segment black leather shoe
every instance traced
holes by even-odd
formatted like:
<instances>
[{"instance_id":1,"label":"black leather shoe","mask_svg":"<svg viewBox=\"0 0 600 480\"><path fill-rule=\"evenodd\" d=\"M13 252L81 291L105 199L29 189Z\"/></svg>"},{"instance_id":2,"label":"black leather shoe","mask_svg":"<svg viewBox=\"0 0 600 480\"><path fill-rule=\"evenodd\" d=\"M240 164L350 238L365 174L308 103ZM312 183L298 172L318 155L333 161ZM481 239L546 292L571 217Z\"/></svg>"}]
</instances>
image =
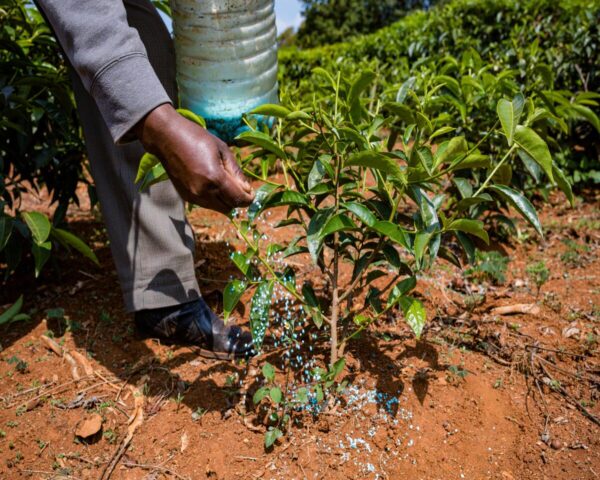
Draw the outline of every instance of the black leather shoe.
<instances>
[{"instance_id":1,"label":"black leather shoe","mask_svg":"<svg viewBox=\"0 0 600 480\"><path fill-rule=\"evenodd\" d=\"M200 299L181 305L135 312L135 324L139 335L146 338L158 338L164 343L183 345L193 345L200 347L200 355L207 358L222 359L247 358L256 354L250 332L246 331L235 325L226 325L208 306L201 297Z\"/></svg>"}]
</instances>

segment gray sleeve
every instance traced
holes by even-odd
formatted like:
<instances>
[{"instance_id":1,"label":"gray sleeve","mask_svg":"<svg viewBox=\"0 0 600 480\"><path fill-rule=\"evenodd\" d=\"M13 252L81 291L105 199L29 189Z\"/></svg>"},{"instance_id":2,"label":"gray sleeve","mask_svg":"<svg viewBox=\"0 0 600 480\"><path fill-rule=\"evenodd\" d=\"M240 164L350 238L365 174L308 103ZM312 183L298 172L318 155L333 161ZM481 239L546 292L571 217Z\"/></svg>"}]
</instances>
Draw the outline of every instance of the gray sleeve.
<instances>
[{"instance_id":1,"label":"gray sleeve","mask_svg":"<svg viewBox=\"0 0 600 480\"><path fill-rule=\"evenodd\" d=\"M137 30L129 26L124 5L122 0L36 0L52 26L59 41L69 60L80 77L86 89L94 99L115 142L120 143L129 140L128 136L123 138L140 119L157 106L171 101L148 60L146 50L138 34Z\"/></svg>"}]
</instances>

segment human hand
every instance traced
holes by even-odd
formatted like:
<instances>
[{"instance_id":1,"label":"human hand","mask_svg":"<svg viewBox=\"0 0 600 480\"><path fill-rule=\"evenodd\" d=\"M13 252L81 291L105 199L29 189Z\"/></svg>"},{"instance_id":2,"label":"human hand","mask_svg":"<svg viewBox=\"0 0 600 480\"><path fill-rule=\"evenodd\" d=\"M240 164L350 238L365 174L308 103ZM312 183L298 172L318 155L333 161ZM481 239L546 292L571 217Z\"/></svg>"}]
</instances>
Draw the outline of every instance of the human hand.
<instances>
[{"instance_id":1,"label":"human hand","mask_svg":"<svg viewBox=\"0 0 600 480\"><path fill-rule=\"evenodd\" d=\"M227 215L233 208L247 206L252 202L254 195L250 184L245 177L228 145L197 124L179 115L171 104L163 104L153 110L134 127L134 132L146 150L159 158L175 187L184 200Z\"/></svg>"}]
</instances>

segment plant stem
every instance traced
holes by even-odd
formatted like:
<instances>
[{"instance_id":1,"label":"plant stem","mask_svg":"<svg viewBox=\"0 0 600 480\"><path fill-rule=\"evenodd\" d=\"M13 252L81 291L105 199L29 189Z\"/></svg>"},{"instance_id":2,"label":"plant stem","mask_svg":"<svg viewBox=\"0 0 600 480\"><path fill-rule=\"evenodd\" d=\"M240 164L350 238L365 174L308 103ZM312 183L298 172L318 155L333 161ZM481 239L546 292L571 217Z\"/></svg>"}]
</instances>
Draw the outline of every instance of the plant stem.
<instances>
[{"instance_id":1,"label":"plant stem","mask_svg":"<svg viewBox=\"0 0 600 480\"><path fill-rule=\"evenodd\" d=\"M332 290L332 294L331 321L330 325L331 335L331 343L330 366L333 366L337 360L338 354L338 337L337 326L339 315L339 305L340 303L338 287L339 261L339 255L338 234L334 233L334 252L333 267Z\"/></svg>"},{"instance_id":2,"label":"plant stem","mask_svg":"<svg viewBox=\"0 0 600 480\"><path fill-rule=\"evenodd\" d=\"M475 193L472 197L477 197L487 186L489 182L493 177L499 169L509 157L516 148L517 147L516 142L508 151L502 159L496 166L480 187Z\"/></svg>"}]
</instances>

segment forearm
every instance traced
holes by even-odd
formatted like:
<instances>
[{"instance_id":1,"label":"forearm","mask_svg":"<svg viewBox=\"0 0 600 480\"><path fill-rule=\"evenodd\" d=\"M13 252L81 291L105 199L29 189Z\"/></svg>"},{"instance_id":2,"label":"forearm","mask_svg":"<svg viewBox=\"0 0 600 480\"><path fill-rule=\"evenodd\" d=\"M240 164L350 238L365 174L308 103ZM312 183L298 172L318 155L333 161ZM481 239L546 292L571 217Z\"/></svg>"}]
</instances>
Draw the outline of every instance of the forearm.
<instances>
[{"instance_id":1,"label":"forearm","mask_svg":"<svg viewBox=\"0 0 600 480\"><path fill-rule=\"evenodd\" d=\"M84 86L94 99L116 143L131 139L131 129L149 112L158 106L171 101L148 60L146 50L136 29L129 26L124 5L122 0L36 0L51 25L68 59L81 79Z\"/></svg>"}]
</instances>

